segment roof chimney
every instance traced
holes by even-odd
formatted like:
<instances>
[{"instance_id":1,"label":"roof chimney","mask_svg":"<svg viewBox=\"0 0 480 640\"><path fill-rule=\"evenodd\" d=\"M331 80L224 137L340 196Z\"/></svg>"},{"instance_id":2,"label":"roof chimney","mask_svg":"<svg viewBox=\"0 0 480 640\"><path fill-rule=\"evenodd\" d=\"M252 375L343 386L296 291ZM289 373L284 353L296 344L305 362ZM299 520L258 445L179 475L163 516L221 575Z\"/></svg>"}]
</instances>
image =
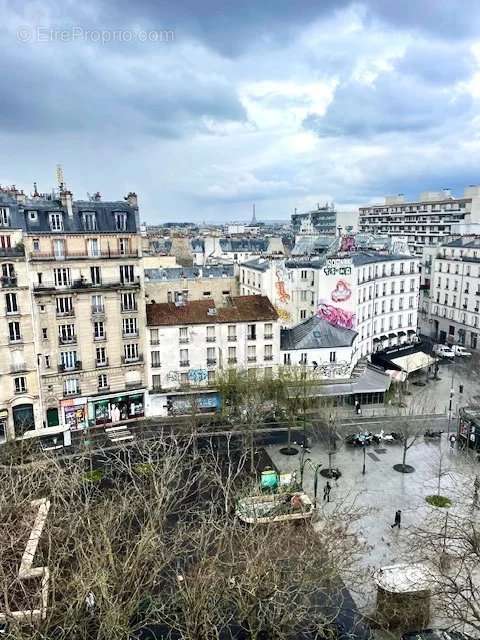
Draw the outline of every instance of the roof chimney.
<instances>
[{"instance_id":1,"label":"roof chimney","mask_svg":"<svg viewBox=\"0 0 480 640\"><path fill-rule=\"evenodd\" d=\"M69 217L73 217L73 199L72 192L68 190L64 189L60 192L61 198L61 205L67 209L67 213Z\"/></svg>"},{"instance_id":2,"label":"roof chimney","mask_svg":"<svg viewBox=\"0 0 480 640\"><path fill-rule=\"evenodd\" d=\"M129 192L125 198L126 202L127 200L128 205L134 208L138 208L138 198L136 193L134 192Z\"/></svg>"}]
</instances>

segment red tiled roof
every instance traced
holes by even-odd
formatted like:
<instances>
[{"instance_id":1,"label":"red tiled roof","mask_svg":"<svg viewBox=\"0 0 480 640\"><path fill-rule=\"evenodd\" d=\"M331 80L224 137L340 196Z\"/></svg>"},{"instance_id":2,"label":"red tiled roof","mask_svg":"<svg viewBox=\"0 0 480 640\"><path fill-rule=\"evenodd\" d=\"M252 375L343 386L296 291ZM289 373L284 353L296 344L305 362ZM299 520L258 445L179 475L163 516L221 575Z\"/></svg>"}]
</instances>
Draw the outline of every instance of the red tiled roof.
<instances>
[{"instance_id":1,"label":"red tiled roof","mask_svg":"<svg viewBox=\"0 0 480 640\"><path fill-rule=\"evenodd\" d=\"M169 326L199 324L208 324L263 321L277 321L278 314L267 296L250 296L230 297L231 303L224 306L216 307L214 300L210 299L191 301L179 306L173 303L152 303L146 305L147 319L147 326ZM209 316L208 309L216 309L218 313Z\"/></svg>"}]
</instances>

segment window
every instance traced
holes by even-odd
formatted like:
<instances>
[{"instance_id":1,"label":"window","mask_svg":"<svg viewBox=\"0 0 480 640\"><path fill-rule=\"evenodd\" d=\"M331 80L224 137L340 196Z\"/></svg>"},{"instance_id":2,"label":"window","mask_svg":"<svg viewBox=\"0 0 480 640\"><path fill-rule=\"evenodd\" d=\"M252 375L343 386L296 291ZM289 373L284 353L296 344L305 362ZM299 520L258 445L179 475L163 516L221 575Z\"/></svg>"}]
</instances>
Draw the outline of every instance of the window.
<instances>
[{"instance_id":1,"label":"window","mask_svg":"<svg viewBox=\"0 0 480 640\"><path fill-rule=\"evenodd\" d=\"M26 393L27 389L26 383L26 379L24 376L20 376L15 378L14 379L15 394L19 394Z\"/></svg>"},{"instance_id":2,"label":"window","mask_svg":"<svg viewBox=\"0 0 480 640\"><path fill-rule=\"evenodd\" d=\"M189 383L188 373L184 372L180 374L180 384L183 385L188 385Z\"/></svg>"},{"instance_id":3,"label":"window","mask_svg":"<svg viewBox=\"0 0 480 640\"><path fill-rule=\"evenodd\" d=\"M67 316L69 315L73 315L73 308L72 297L56 297L56 314L59 316L63 315Z\"/></svg>"},{"instance_id":4,"label":"window","mask_svg":"<svg viewBox=\"0 0 480 640\"><path fill-rule=\"evenodd\" d=\"M213 384L215 381L216 375L216 371L214 370L209 370L207 373L207 379L209 384Z\"/></svg>"},{"instance_id":5,"label":"window","mask_svg":"<svg viewBox=\"0 0 480 640\"><path fill-rule=\"evenodd\" d=\"M92 298L92 313L103 313L104 311L104 303L103 296L101 295L93 295Z\"/></svg>"},{"instance_id":6,"label":"window","mask_svg":"<svg viewBox=\"0 0 480 640\"><path fill-rule=\"evenodd\" d=\"M32 243L33 247L33 251L35 252L39 252L40 250L40 243L39 239L33 239Z\"/></svg>"},{"instance_id":7,"label":"window","mask_svg":"<svg viewBox=\"0 0 480 640\"><path fill-rule=\"evenodd\" d=\"M291 354L289 353L284 353L284 365L290 365L291 363Z\"/></svg>"},{"instance_id":8,"label":"window","mask_svg":"<svg viewBox=\"0 0 480 640\"><path fill-rule=\"evenodd\" d=\"M138 349L138 345L139 344L135 343L124 344L124 358L126 362L130 361L134 361L139 359Z\"/></svg>"},{"instance_id":9,"label":"window","mask_svg":"<svg viewBox=\"0 0 480 640\"><path fill-rule=\"evenodd\" d=\"M108 389L109 385L108 384L108 379L106 374L100 374L98 377L98 388L99 390Z\"/></svg>"},{"instance_id":10,"label":"window","mask_svg":"<svg viewBox=\"0 0 480 640\"><path fill-rule=\"evenodd\" d=\"M96 365L99 366L106 366L108 363L106 352L106 348L104 347L97 347L96 350Z\"/></svg>"},{"instance_id":11,"label":"window","mask_svg":"<svg viewBox=\"0 0 480 640\"><path fill-rule=\"evenodd\" d=\"M231 341L236 341L237 338L236 333L236 326L234 325L229 325L228 328L228 340Z\"/></svg>"},{"instance_id":12,"label":"window","mask_svg":"<svg viewBox=\"0 0 480 640\"><path fill-rule=\"evenodd\" d=\"M158 328L153 328L155 329L150 329L150 343L153 345L158 345L159 343L159 332Z\"/></svg>"},{"instance_id":13,"label":"window","mask_svg":"<svg viewBox=\"0 0 480 640\"><path fill-rule=\"evenodd\" d=\"M264 359L265 361L269 361L273 360L273 350L272 345L265 345L264 350Z\"/></svg>"},{"instance_id":14,"label":"window","mask_svg":"<svg viewBox=\"0 0 480 640\"><path fill-rule=\"evenodd\" d=\"M94 324L94 340L101 340L105 338L106 337L105 330L105 326L103 321L95 321Z\"/></svg>"},{"instance_id":15,"label":"window","mask_svg":"<svg viewBox=\"0 0 480 640\"><path fill-rule=\"evenodd\" d=\"M51 364L50 361L50 355L44 355L44 362L45 368L50 368Z\"/></svg>"},{"instance_id":16,"label":"window","mask_svg":"<svg viewBox=\"0 0 480 640\"><path fill-rule=\"evenodd\" d=\"M134 336L138 334L137 319L135 318L124 318L122 321L123 336Z\"/></svg>"},{"instance_id":17,"label":"window","mask_svg":"<svg viewBox=\"0 0 480 640\"><path fill-rule=\"evenodd\" d=\"M122 284L129 283L134 283L135 279L134 272L134 266L132 265L121 265L120 268L120 281Z\"/></svg>"},{"instance_id":18,"label":"window","mask_svg":"<svg viewBox=\"0 0 480 640\"><path fill-rule=\"evenodd\" d=\"M300 364L306 365L307 363L307 353L301 353L300 362Z\"/></svg>"},{"instance_id":19,"label":"window","mask_svg":"<svg viewBox=\"0 0 480 640\"><path fill-rule=\"evenodd\" d=\"M50 229L53 231L62 231L63 229L63 220L62 213L50 213L49 216Z\"/></svg>"},{"instance_id":20,"label":"window","mask_svg":"<svg viewBox=\"0 0 480 640\"><path fill-rule=\"evenodd\" d=\"M47 340L48 338L48 328L44 327L43 326L41 330L42 332L42 338L43 340Z\"/></svg>"},{"instance_id":21,"label":"window","mask_svg":"<svg viewBox=\"0 0 480 640\"><path fill-rule=\"evenodd\" d=\"M119 254L122 255L128 255L129 253L129 239L127 238L119 238L118 241L118 246Z\"/></svg>"},{"instance_id":22,"label":"window","mask_svg":"<svg viewBox=\"0 0 480 640\"><path fill-rule=\"evenodd\" d=\"M126 231L127 229L127 213L123 212L117 212L114 214L115 218L115 227L117 231Z\"/></svg>"},{"instance_id":23,"label":"window","mask_svg":"<svg viewBox=\"0 0 480 640\"><path fill-rule=\"evenodd\" d=\"M255 362L256 360L256 346L254 345L249 345L248 347L247 358L248 362Z\"/></svg>"},{"instance_id":24,"label":"window","mask_svg":"<svg viewBox=\"0 0 480 640\"><path fill-rule=\"evenodd\" d=\"M75 395L80 393L79 382L77 379L66 379L64 382L64 395Z\"/></svg>"},{"instance_id":25,"label":"window","mask_svg":"<svg viewBox=\"0 0 480 640\"><path fill-rule=\"evenodd\" d=\"M160 361L160 351L156 350L151 352L151 366L154 368L158 368L161 366Z\"/></svg>"},{"instance_id":26,"label":"window","mask_svg":"<svg viewBox=\"0 0 480 640\"><path fill-rule=\"evenodd\" d=\"M75 330L75 324L65 324L63 325L59 325L58 330L59 340L60 344L64 344L71 343L76 341Z\"/></svg>"},{"instance_id":27,"label":"window","mask_svg":"<svg viewBox=\"0 0 480 640\"><path fill-rule=\"evenodd\" d=\"M65 241L61 239L57 239L53 241L53 250L55 258L59 259L63 259L65 256Z\"/></svg>"},{"instance_id":28,"label":"window","mask_svg":"<svg viewBox=\"0 0 480 640\"><path fill-rule=\"evenodd\" d=\"M54 280L56 286L70 286L71 282L70 268L55 268L54 271Z\"/></svg>"},{"instance_id":29,"label":"window","mask_svg":"<svg viewBox=\"0 0 480 640\"><path fill-rule=\"evenodd\" d=\"M300 310L300 319L306 319L306 311L307 310L304 309Z\"/></svg>"},{"instance_id":30,"label":"window","mask_svg":"<svg viewBox=\"0 0 480 640\"><path fill-rule=\"evenodd\" d=\"M14 293L7 293L5 297L6 303L6 314L17 313L18 311L17 295Z\"/></svg>"},{"instance_id":31,"label":"window","mask_svg":"<svg viewBox=\"0 0 480 640\"><path fill-rule=\"evenodd\" d=\"M91 282L93 285L97 285L101 284L101 271L100 267L96 266L92 266L91 268L90 266L90 276Z\"/></svg>"},{"instance_id":32,"label":"window","mask_svg":"<svg viewBox=\"0 0 480 640\"><path fill-rule=\"evenodd\" d=\"M10 226L10 214L9 209L5 207L1 207L0 210L0 226L6 227Z\"/></svg>"},{"instance_id":33,"label":"window","mask_svg":"<svg viewBox=\"0 0 480 640\"><path fill-rule=\"evenodd\" d=\"M212 365L216 364L216 360L215 347L210 347L208 348L207 349L207 365Z\"/></svg>"},{"instance_id":34,"label":"window","mask_svg":"<svg viewBox=\"0 0 480 640\"><path fill-rule=\"evenodd\" d=\"M97 228L96 218L96 214L93 212L84 212L83 215L83 222L84 230L89 231L95 231Z\"/></svg>"},{"instance_id":35,"label":"window","mask_svg":"<svg viewBox=\"0 0 480 640\"><path fill-rule=\"evenodd\" d=\"M77 351L69 351L65 352L60 352L60 365L61 369L68 370L74 370L77 366Z\"/></svg>"},{"instance_id":36,"label":"window","mask_svg":"<svg viewBox=\"0 0 480 640\"><path fill-rule=\"evenodd\" d=\"M250 340L255 340L256 338L256 325L254 324L248 324L247 327L247 339Z\"/></svg>"},{"instance_id":37,"label":"window","mask_svg":"<svg viewBox=\"0 0 480 640\"><path fill-rule=\"evenodd\" d=\"M336 353L335 351L331 351L329 355L330 363L335 363L336 361Z\"/></svg>"},{"instance_id":38,"label":"window","mask_svg":"<svg viewBox=\"0 0 480 640\"><path fill-rule=\"evenodd\" d=\"M399 310L402 310L403 308L403 298L400 298L399 301Z\"/></svg>"},{"instance_id":39,"label":"window","mask_svg":"<svg viewBox=\"0 0 480 640\"><path fill-rule=\"evenodd\" d=\"M232 346L234 347L229 346L231 347L228 347L228 362L229 364L233 364L236 363L237 359L236 356L236 347Z\"/></svg>"},{"instance_id":40,"label":"window","mask_svg":"<svg viewBox=\"0 0 480 640\"><path fill-rule=\"evenodd\" d=\"M395 292L395 282L391 282L391 294L394 294Z\"/></svg>"},{"instance_id":41,"label":"window","mask_svg":"<svg viewBox=\"0 0 480 640\"><path fill-rule=\"evenodd\" d=\"M10 342L17 342L21 341L20 323L18 322L9 322L8 324L9 334L9 338Z\"/></svg>"},{"instance_id":42,"label":"window","mask_svg":"<svg viewBox=\"0 0 480 640\"><path fill-rule=\"evenodd\" d=\"M100 247L98 239L93 238L95 239L89 239L87 242L87 251L89 256L96 257L100 256Z\"/></svg>"},{"instance_id":43,"label":"window","mask_svg":"<svg viewBox=\"0 0 480 640\"><path fill-rule=\"evenodd\" d=\"M215 342L216 339L215 334L215 326L207 326L206 331L206 338L207 342Z\"/></svg>"},{"instance_id":44,"label":"window","mask_svg":"<svg viewBox=\"0 0 480 640\"><path fill-rule=\"evenodd\" d=\"M188 349L180 349L180 366L188 366L189 364L189 358Z\"/></svg>"},{"instance_id":45,"label":"window","mask_svg":"<svg viewBox=\"0 0 480 640\"><path fill-rule=\"evenodd\" d=\"M307 291L303 290L300 293L300 300L304 302L307 300Z\"/></svg>"},{"instance_id":46,"label":"window","mask_svg":"<svg viewBox=\"0 0 480 640\"><path fill-rule=\"evenodd\" d=\"M122 311L136 311L137 309L136 294L132 293L121 293L121 307Z\"/></svg>"},{"instance_id":47,"label":"window","mask_svg":"<svg viewBox=\"0 0 480 640\"><path fill-rule=\"evenodd\" d=\"M152 375L152 389L155 391L157 391L161 389L161 377L159 374L156 374Z\"/></svg>"},{"instance_id":48,"label":"window","mask_svg":"<svg viewBox=\"0 0 480 640\"><path fill-rule=\"evenodd\" d=\"M273 375L273 371L272 367L265 367L264 370L264 377L267 379L271 379Z\"/></svg>"},{"instance_id":49,"label":"window","mask_svg":"<svg viewBox=\"0 0 480 640\"><path fill-rule=\"evenodd\" d=\"M185 344L189 342L188 333L188 328L186 327L182 327L180 328L179 329L179 342L183 344Z\"/></svg>"},{"instance_id":50,"label":"window","mask_svg":"<svg viewBox=\"0 0 480 640\"><path fill-rule=\"evenodd\" d=\"M264 326L264 338L265 340L269 340L273 338L273 324L271 323L266 323Z\"/></svg>"},{"instance_id":51,"label":"window","mask_svg":"<svg viewBox=\"0 0 480 640\"><path fill-rule=\"evenodd\" d=\"M204 297L209 297L211 296L211 292L209 291L204 291L203 294Z\"/></svg>"}]
</instances>

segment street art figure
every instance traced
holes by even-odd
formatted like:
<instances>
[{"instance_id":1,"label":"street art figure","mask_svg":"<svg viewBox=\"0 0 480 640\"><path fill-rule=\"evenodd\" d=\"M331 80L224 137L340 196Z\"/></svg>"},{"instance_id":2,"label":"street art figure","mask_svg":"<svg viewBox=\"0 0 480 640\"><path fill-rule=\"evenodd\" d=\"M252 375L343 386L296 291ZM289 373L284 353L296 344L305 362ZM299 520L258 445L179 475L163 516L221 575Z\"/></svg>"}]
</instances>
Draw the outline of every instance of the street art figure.
<instances>
[{"instance_id":1,"label":"street art figure","mask_svg":"<svg viewBox=\"0 0 480 640\"><path fill-rule=\"evenodd\" d=\"M172 370L167 373L166 377L169 382L178 382L180 378L179 372L175 370Z\"/></svg>"},{"instance_id":2,"label":"street art figure","mask_svg":"<svg viewBox=\"0 0 480 640\"><path fill-rule=\"evenodd\" d=\"M196 383L205 381L208 377L208 374L206 369L191 369L188 373L188 378L190 382L194 382Z\"/></svg>"},{"instance_id":3,"label":"street art figure","mask_svg":"<svg viewBox=\"0 0 480 640\"><path fill-rule=\"evenodd\" d=\"M356 314L353 312L347 311L333 305L320 301L317 311L317 315L332 325L349 329L354 329L356 320Z\"/></svg>"},{"instance_id":4,"label":"street art figure","mask_svg":"<svg viewBox=\"0 0 480 640\"><path fill-rule=\"evenodd\" d=\"M356 244L354 236L347 235L349 236L344 236L342 237L339 251L342 253L345 252L352 252L356 250Z\"/></svg>"},{"instance_id":5,"label":"street art figure","mask_svg":"<svg viewBox=\"0 0 480 640\"><path fill-rule=\"evenodd\" d=\"M332 291L331 296L332 301L337 302L343 302L349 299L352 295L352 291L348 283L345 280L341 279L337 281L335 289Z\"/></svg>"},{"instance_id":6,"label":"street art figure","mask_svg":"<svg viewBox=\"0 0 480 640\"><path fill-rule=\"evenodd\" d=\"M282 324L288 324L292 322L292 316L290 312L277 306L275 308L276 311Z\"/></svg>"},{"instance_id":7,"label":"street art figure","mask_svg":"<svg viewBox=\"0 0 480 640\"><path fill-rule=\"evenodd\" d=\"M275 285L280 302L284 303L290 301L290 294L286 290L284 276L281 269L276 269L276 277L277 279Z\"/></svg>"}]
</instances>

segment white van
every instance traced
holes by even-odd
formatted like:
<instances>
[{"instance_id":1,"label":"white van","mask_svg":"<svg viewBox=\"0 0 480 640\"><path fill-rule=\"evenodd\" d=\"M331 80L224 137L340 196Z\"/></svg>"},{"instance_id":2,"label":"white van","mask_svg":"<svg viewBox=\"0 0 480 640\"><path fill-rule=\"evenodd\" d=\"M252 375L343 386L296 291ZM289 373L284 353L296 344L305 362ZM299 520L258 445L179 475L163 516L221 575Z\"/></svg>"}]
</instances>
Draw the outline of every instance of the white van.
<instances>
[{"instance_id":1,"label":"white van","mask_svg":"<svg viewBox=\"0 0 480 640\"><path fill-rule=\"evenodd\" d=\"M440 344L436 344L433 348L433 353L442 358L454 358L455 355L454 352L449 346Z\"/></svg>"}]
</instances>

